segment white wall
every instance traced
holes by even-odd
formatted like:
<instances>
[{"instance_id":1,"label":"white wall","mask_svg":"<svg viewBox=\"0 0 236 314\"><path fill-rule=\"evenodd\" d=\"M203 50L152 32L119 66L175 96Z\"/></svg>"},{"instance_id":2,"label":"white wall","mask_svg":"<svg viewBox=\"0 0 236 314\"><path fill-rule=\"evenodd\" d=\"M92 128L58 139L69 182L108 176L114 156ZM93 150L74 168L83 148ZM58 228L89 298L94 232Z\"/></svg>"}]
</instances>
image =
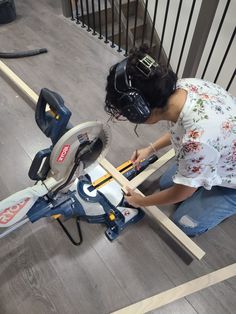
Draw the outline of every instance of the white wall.
<instances>
[{"instance_id":1,"label":"white wall","mask_svg":"<svg viewBox=\"0 0 236 314\"><path fill-rule=\"evenodd\" d=\"M205 79L213 81L215 77L229 41L235 26L236 0L232 0L231 2L216 45L211 60L204 78ZM179 22L176 34L176 37L170 62L174 70L176 70L187 24L191 8L192 1L188 0L183 0ZM201 77L211 47L227 0L220 0L215 17L199 67L197 73L196 77ZM172 38L179 2L179 0L171 0L170 3L163 45L168 57ZM232 75L236 65L236 44L234 40L217 82L224 87L226 87ZM201 4L202 0L197 0L195 6L193 15L183 55L178 75L181 78L183 71L196 22ZM159 37L161 37L167 0L159 0L157 9L156 28ZM155 4L155 0L150 0L149 3L148 10L152 20L153 18ZM236 79L235 79L229 91L234 94L236 94Z\"/></svg>"}]
</instances>

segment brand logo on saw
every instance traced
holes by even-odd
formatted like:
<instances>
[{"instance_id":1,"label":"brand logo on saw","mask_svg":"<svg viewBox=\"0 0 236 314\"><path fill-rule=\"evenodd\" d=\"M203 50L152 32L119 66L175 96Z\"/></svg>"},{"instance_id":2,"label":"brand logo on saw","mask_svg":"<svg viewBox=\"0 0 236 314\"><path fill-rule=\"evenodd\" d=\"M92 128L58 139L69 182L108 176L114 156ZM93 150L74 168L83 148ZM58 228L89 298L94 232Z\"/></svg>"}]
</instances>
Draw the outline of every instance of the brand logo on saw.
<instances>
[{"instance_id":1,"label":"brand logo on saw","mask_svg":"<svg viewBox=\"0 0 236 314\"><path fill-rule=\"evenodd\" d=\"M5 209L0 215L0 224L6 224L13 219L20 210L27 204L30 199L31 198L26 198L26 199L19 203L11 207Z\"/></svg>"},{"instance_id":2,"label":"brand logo on saw","mask_svg":"<svg viewBox=\"0 0 236 314\"><path fill-rule=\"evenodd\" d=\"M57 159L57 162L63 162L65 159L68 152L70 148L70 145L66 144L67 145L64 145Z\"/></svg>"}]
</instances>

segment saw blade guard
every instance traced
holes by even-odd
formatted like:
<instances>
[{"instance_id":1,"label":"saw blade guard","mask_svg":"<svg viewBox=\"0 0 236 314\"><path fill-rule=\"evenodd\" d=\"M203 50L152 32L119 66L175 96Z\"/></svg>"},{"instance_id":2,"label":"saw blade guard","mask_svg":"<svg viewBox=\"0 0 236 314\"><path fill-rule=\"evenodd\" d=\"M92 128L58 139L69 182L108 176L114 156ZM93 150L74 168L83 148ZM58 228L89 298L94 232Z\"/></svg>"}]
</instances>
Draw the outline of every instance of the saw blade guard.
<instances>
[{"instance_id":1,"label":"saw blade guard","mask_svg":"<svg viewBox=\"0 0 236 314\"><path fill-rule=\"evenodd\" d=\"M66 181L71 171L75 164L75 160L80 160L84 165L84 169L94 164L96 165L99 161L105 157L108 151L110 145L111 139L111 133L109 127L98 121L92 121L90 122L86 122L74 127L64 134L56 144L54 147L50 157L50 171L47 178L53 177L56 181L61 183ZM43 182L47 185L47 180Z\"/></svg>"}]
</instances>

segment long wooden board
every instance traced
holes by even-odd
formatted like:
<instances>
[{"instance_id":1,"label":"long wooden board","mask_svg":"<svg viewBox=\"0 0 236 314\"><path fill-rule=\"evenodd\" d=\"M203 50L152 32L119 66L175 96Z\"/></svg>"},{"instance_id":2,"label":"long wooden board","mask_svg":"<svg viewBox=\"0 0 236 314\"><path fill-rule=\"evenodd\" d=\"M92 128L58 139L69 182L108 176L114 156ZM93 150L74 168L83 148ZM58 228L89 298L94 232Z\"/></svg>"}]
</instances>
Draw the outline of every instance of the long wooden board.
<instances>
[{"instance_id":1,"label":"long wooden board","mask_svg":"<svg viewBox=\"0 0 236 314\"><path fill-rule=\"evenodd\" d=\"M205 253L197 244L193 241L164 214L158 207L154 206L149 206L145 208L147 213L151 214L158 223L167 230L170 235L177 240L179 244L193 256L199 260L201 260ZM121 185L124 191L126 186L132 188L132 185L130 185L130 181L123 176L107 159L100 160L100 165L108 172L112 175L115 180ZM137 189L135 190L142 195L144 195Z\"/></svg>"},{"instance_id":2,"label":"long wooden board","mask_svg":"<svg viewBox=\"0 0 236 314\"><path fill-rule=\"evenodd\" d=\"M0 70L10 81L14 83L14 85L30 99L30 101L36 104L38 100L38 95L22 80L7 66L0 60Z\"/></svg>"},{"instance_id":3,"label":"long wooden board","mask_svg":"<svg viewBox=\"0 0 236 314\"><path fill-rule=\"evenodd\" d=\"M114 312L111 314L143 314L159 308L170 303L180 299L201 290L221 282L230 278L236 276L236 263L230 265L200 277L192 280L180 285L173 288L165 291L146 299Z\"/></svg>"}]
</instances>

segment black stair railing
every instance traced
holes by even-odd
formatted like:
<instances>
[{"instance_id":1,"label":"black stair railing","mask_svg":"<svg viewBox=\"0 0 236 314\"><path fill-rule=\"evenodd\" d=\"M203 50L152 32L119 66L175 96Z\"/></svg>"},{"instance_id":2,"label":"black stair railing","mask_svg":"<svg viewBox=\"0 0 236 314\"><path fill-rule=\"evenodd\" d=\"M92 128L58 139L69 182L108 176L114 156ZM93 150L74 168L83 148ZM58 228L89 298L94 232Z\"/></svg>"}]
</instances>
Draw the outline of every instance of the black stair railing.
<instances>
[{"instance_id":1,"label":"black stair railing","mask_svg":"<svg viewBox=\"0 0 236 314\"><path fill-rule=\"evenodd\" d=\"M94 0L92 0L92 9L93 23L93 33L91 34L96 35L97 34L96 31L95 14L95 7Z\"/></svg>"},{"instance_id":2,"label":"black stair railing","mask_svg":"<svg viewBox=\"0 0 236 314\"><path fill-rule=\"evenodd\" d=\"M122 9L121 11L122 4L122 0L119 0L119 14L118 12L119 16L118 27L119 27L118 32L118 50L116 51L121 52L122 52L121 45L121 32L122 28L121 23L121 15L122 11L121 13Z\"/></svg>"},{"instance_id":3,"label":"black stair railing","mask_svg":"<svg viewBox=\"0 0 236 314\"><path fill-rule=\"evenodd\" d=\"M76 15L75 13L76 17L76 23L79 24L80 24L79 17L79 13L78 6L77 4L76 8L75 12L76 10ZM70 3L71 3L71 2L70 1ZM72 8L72 7L71 6L71 8Z\"/></svg>"},{"instance_id":4,"label":"black stair railing","mask_svg":"<svg viewBox=\"0 0 236 314\"><path fill-rule=\"evenodd\" d=\"M129 20L130 4L130 0L128 0L127 4L127 8L126 23L126 36L125 51L125 56L129 55L128 54L129 42L129 22L130 18Z\"/></svg>"},{"instance_id":5,"label":"black stair railing","mask_svg":"<svg viewBox=\"0 0 236 314\"><path fill-rule=\"evenodd\" d=\"M86 9L87 15L86 13L87 19L87 31L90 32L91 31L90 24L90 14L88 14L89 10L89 0L87 0L85 1L86 5ZM76 8L77 6L77 1L76 3Z\"/></svg>"},{"instance_id":6,"label":"black stair railing","mask_svg":"<svg viewBox=\"0 0 236 314\"><path fill-rule=\"evenodd\" d=\"M174 44L176 36L177 29L180 15L182 5L183 1L184 0L180 0L177 13L175 22L174 29L173 33L170 47L169 54L167 62L167 66L169 66L172 54Z\"/></svg>"},{"instance_id":7,"label":"black stair railing","mask_svg":"<svg viewBox=\"0 0 236 314\"><path fill-rule=\"evenodd\" d=\"M190 50L195 36L191 34L190 29L194 27L196 33L199 24L193 25L193 17L196 11L196 0L188 0L189 9L189 13L184 15L187 23L185 29L180 28L181 15L186 4L185 0L178 0L178 5L173 18L173 9L170 18L170 8L173 2L169 0L70 0L63 0L68 2L68 9L71 13L71 19L76 21L82 27L86 27L89 32L92 30L92 35L98 35L98 39L103 39L106 44L110 43L111 47L127 56L130 49L145 43L149 46L153 54L159 62L164 63L175 71L178 76L181 67L184 68L183 73L190 73L191 63L187 60L195 59L194 49ZM223 28L226 16L229 11L231 0L226 0L217 30L202 72L201 78L205 78L210 63L215 50L216 44ZM218 61L214 82L217 82L221 73L229 53L233 46L232 44L235 38L235 28L232 33L222 59ZM231 86L235 78L235 68L232 74L228 72L229 80L225 87L228 90ZM212 7L215 11L211 14L212 18L209 25L211 27L219 0L215 0ZM164 8L164 18L162 22L157 17L161 10L160 2ZM201 6L206 7L209 0L201 0ZM166 36L167 28L170 33L170 21L174 21L171 29L171 33ZM175 49L176 41L180 47L178 54ZM173 54L175 52L175 66L171 62ZM191 41L190 35L192 39L190 48L186 47L188 41ZM170 38L169 46L165 44L166 38ZM157 28L162 30L160 36L157 33ZM200 8L198 19L202 13ZM187 59L183 59L187 52ZM191 72L197 73L196 69ZM152 4L152 10L149 9ZM178 34L182 33L183 37Z\"/></svg>"},{"instance_id":8,"label":"black stair railing","mask_svg":"<svg viewBox=\"0 0 236 314\"><path fill-rule=\"evenodd\" d=\"M145 35L146 29L147 18L148 6L148 0L146 0L145 5L143 19L143 28L142 37L142 41L141 43L143 46L144 42ZM156 13L157 2L156 0L155 11ZM154 22L153 20L153 24L154 26ZM153 27L152 28L153 30ZM151 37L152 39L152 36Z\"/></svg>"},{"instance_id":9,"label":"black stair railing","mask_svg":"<svg viewBox=\"0 0 236 314\"><path fill-rule=\"evenodd\" d=\"M152 46L154 33L155 29L156 19L157 14L158 0L156 0L155 5L154 13L153 17L152 28L150 42L150 49ZM147 0L145 6L145 10L144 14L146 20L147 17L147 11L148 5L148 1ZM160 59L159 56L161 49L160 47L158 55L158 60Z\"/></svg>"},{"instance_id":10,"label":"black stair railing","mask_svg":"<svg viewBox=\"0 0 236 314\"><path fill-rule=\"evenodd\" d=\"M158 0L155 0L155 2L153 16L150 16L149 11L149 7L154 1L144 0L82 0L78 1L70 0L71 12L71 16L72 20L76 16L77 23L81 23L82 28L86 26L88 31L93 30L93 35L98 34L100 40L105 37L104 43L111 43L111 48L117 48L117 52L123 52L126 57L130 49L137 45L139 46L145 43L154 51L158 61L165 62L169 67L177 31L183 0L180 0L175 26L173 30L171 48L169 52L169 57L165 56L165 52L163 46L168 18L169 7L171 2L170 0L166 0L166 6L164 19L162 27L162 32L160 40L156 32L156 28L158 9ZM196 0L193 0L191 9L180 54L178 58L178 63L176 71L178 73L182 58L191 22ZM140 41L137 37L138 29L140 27L140 23L138 26L138 20L142 20L141 31L139 30ZM132 17L134 19L134 23L130 23ZM97 34L96 30L100 30Z\"/></svg>"},{"instance_id":11,"label":"black stair railing","mask_svg":"<svg viewBox=\"0 0 236 314\"><path fill-rule=\"evenodd\" d=\"M107 0L104 0L105 8L105 43L109 43L108 36L108 17L107 19L108 15Z\"/></svg>"},{"instance_id":12,"label":"black stair railing","mask_svg":"<svg viewBox=\"0 0 236 314\"><path fill-rule=\"evenodd\" d=\"M158 56L158 62L159 62L161 55L163 44L165 32L167 21L168 14L169 8L170 0L167 0L165 13L163 27L161 39L159 51ZM155 22L153 24L155 27Z\"/></svg>"},{"instance_id":13,"label":"black stair railing","mask_svg":"<svg viewBox=\"0 0 236 314\"><path fill-rule=\"evenodd\" d=\"M115 48L114 39L114 33L115 19L115 15L114 8L115 10L114 5L114 0L111 0L112 17L112 29L111 34L112 32L111 38L112 44L111 42L111 47L114 48Z\"/></svg>"},{"instance_id":14,"label":"black stair railing","mask_svg":"<svg viewBox=\"0 0 236 314\"><path fill-rule=\"evenodd\" d=\"M99 26L99 39L102 39L103 38L102 34L102 30L101 21L102 23L101 14L101 4L99 0L98 5L98 12Z\"/></svg>"},{"instance_id":15,"label":"black stair railing","mask_svg":"<svg viewBox=\"0 0 236 314\"><path fill-rule=\"evenodd\" d=\"M84 13L84 7L83 0L80 0L80 6L81 18L80 18L82 22L82 27L85 28L85 24ZM76 1L76 9L79 13L78 6L78 1ZM79 19L79 15L78 13L78 17Z\"/></svg>"},{"instance_id":16,"label":"black stair railing","mask_svg":"<svg viewBox=\"0 0 236 314\"><path fill-rule=\"evenodd\" d=\"M189 15L187 24L184 37L181 50L180 53L177 66L176 71L177 76L179 71L179 70L183 55L184 50L185 48L186 42L188 35L192 19L195 5L196 4L196 0L193 0L192 3L190 13Z\"/></svg>"},{"instance_id":17,"label":"black stair railing","mask_svg":"<svg viewBox=\"0 0 236 314\"><path fill-rule=\"evenodd\" d=\"M236 28L235 28L232 34L229 42L223 57L218 70L216 76L214 80L214 83L216 83L218 79L219 75L221 71L225 61L230 49L232 44L235 37Z\"/></svg>"},{"instance_id":18,"label":"black stair railing","mask_svg":"<svg viewBox=\"0 0 236 314\"><path fill-rule=\"evenodd\" d=\"M219 36L220 32L222 28L223 23L225 19L226 14L228 10L229 5L231 1L229 0L228 0L225 7L219 24L214 40L210 51L204 68L201 78L203 79L205 75L207 69L213 53L215 46Z\"/></svg>"},{"instance_id":19,"label":"black stair railing","mask_svg":"<svg viewBox=\"0 0 236 314\"><path fill-rule=\"evenodd\" d=\"M134 27L133 42L133 47L135 46L136 40L137 28L137 24L138 10L139 0L136 0L135 7L135 14Z\"/></svg>"}]
</instances>

